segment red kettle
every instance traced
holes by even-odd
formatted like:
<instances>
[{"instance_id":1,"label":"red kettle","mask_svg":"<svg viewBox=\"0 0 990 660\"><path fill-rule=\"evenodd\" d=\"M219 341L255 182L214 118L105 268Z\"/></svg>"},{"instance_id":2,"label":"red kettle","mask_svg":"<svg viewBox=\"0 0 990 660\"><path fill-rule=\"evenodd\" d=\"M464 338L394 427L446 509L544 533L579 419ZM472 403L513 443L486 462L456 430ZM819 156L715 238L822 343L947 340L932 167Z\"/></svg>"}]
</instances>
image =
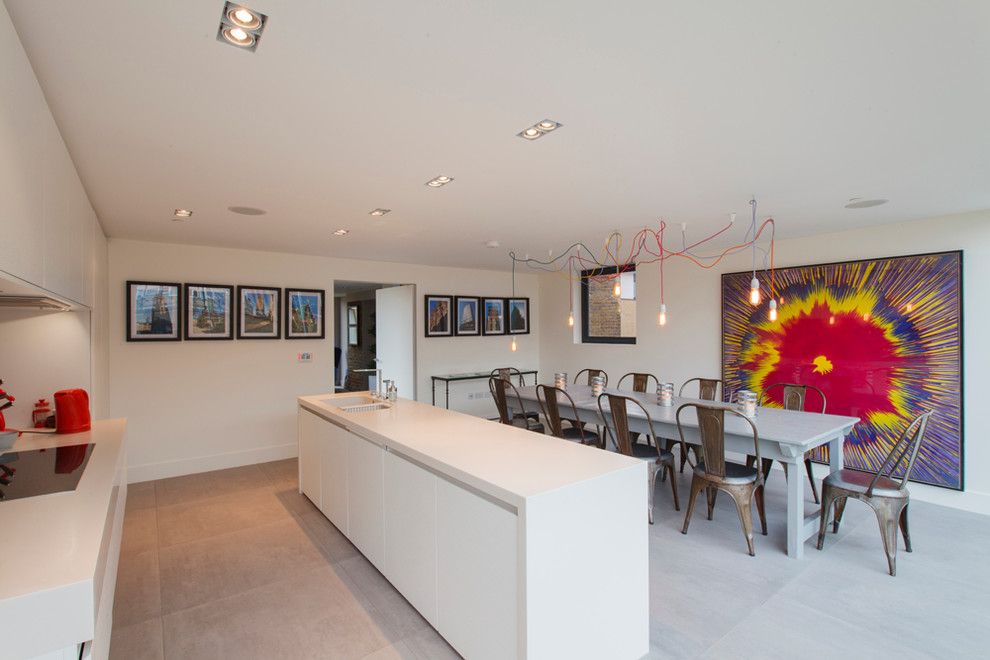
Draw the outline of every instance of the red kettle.
<instances>
[{"instance_id":1,"label":"red kettle","mask_svg":"<svg viewBox=\"0 0 990 660\"><path fill-rule=\"evenodd\" d=\"M68 389L59 391L54 394L56 425L56 433L75 433L90 430L91 425L88 393L82 389Z\"/></svg>"}]
</instances>

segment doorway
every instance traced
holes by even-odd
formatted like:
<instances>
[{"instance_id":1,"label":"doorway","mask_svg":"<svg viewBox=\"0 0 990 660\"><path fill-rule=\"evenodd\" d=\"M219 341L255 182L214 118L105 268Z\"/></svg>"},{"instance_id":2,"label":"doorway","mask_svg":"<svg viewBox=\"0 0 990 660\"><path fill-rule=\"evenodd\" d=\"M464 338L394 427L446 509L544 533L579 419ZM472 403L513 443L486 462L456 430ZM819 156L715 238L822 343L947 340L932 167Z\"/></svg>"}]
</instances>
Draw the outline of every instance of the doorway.
<instances>
[{"instance_id":1,"label":"doorway","mask_svg":"<svg viewBox=\"0 0 990 660\"><path fill-rule=\"evenodd\" d=\"M394 380L400 397L415 398L416 387L415 370L415 286L409 285L336 280L333 287L335 364L333 378L336 391L363 391L376 389L375 373L366 370L382 369L382 379Z\"/></svg>"}]
</instances>

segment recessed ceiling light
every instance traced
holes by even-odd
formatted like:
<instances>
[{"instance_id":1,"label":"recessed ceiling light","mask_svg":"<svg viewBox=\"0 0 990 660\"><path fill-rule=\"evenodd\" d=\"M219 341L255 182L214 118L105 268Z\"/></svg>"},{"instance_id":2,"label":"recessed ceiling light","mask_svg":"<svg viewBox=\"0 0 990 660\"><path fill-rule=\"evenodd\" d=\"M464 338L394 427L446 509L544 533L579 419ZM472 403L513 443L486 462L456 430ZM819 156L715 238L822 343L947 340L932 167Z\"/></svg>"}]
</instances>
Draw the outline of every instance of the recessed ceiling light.
<instances>
[{"instance_id":1,"label":"recessed ceiling light","mask_svg":"<svg viewBox=\"0 0 990 660\"><path fill-rule=\"evenodd\" d=\"M228 206L228 210L233 213L249 216L257 216L264 215L268 212L263 209L245 206Z\"/></svg>"},{"instance_id":2,"label":"recessed ceiling light","mask_svg":"<svg viewBox=\"0 0 990 660\"><path fill-rule=\"evenodd\" d=\"M484 245L489 248L498 248L500 245L499 241L492 239L494 240L490 240L486 241Z\"/></svg>"},{"instance_id":3,"label":"recessed ceiling light","mask_svg":"<svg viewBox=\"0 0 990 660\"><path fill-rule=\"evenodd\" d=\"M445 175L439 175L426 183L427 186L434 187L439 187L447 184L454 180L453 178Z\"/></svg>"},{"instance_id":4,"label":"recessed ceiling light","mask_svg":"<svg viewBox=\"0 0 990 660\"><path fill-rule=\"evenodd\" d=\"M873 199L851 198L845 206L848 209L860 209L874 207L887 203L890 200L884 199Z\"/></svg>"},{"instance_id":5,"label":"recessed ceiling light","mask_svg":"<svg viewBox=\"0 0 990 660\"><path fill-rule=\"evenodd\" d=\"M179 219L183 220L191 217L193 213L191 210L183 209L174 209L174 219Z\"/></svg>"},{"instance_id":6,"label":"recessed ceiling light","mask_svg":"<svg viewBox=\"0 0 990 660\"><path fill-rule=\"evenodd\" d=\"M267 16L243 6L229 2L225 2L217 37L218 40L253 52L257 49L258 42L267 23Z\"/></svg>"},{"instance_id":7,"label":"recessed ceiling light","mask_svg":"<svg viewBox=\"0 0 990 660\"><path fill-rule=\"evenodd\" d=\"M391 211L390 209L377 208L369 212L369 215L376 217L380 217L383 216Z\"/></svg>"},{"instance_id":8,"label":"recessed ceiling light","mask_svg":"<svg viewBox=\"0 0 990 660\"><path fill-rule=\"evenodd\" d=\"M345 236L349 233L349 229L338 229L333 232L334 237L335 236Z\"/></svg>"},{"instance_id":9,"label":"recessed ceiling light","mask_svg":"<svg viewBox=\"0 0 990 660\"><path fill-rule=\"evenodd\" d=\"M517 136L521 137L528 140L535 140L563 125L554 120L548 119L544 119L536 124L518 133Z\"/></svg>"}]
</instances>

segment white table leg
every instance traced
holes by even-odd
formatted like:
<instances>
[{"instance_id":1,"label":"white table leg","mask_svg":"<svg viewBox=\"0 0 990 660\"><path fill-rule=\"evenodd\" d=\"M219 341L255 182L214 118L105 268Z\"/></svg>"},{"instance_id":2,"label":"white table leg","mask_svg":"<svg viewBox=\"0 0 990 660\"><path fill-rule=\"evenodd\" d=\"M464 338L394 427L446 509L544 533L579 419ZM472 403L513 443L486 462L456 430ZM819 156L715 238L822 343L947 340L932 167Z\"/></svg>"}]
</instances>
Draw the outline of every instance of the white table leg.
<instances>
[{"instance_id":1,"label":"white table leg","mask_svg":"<svg viewBox=\"0 0 990 660\"><path fill-rule=\"evenodd\" d=\"M835 438L828 443L829 449L829 460L830 472L835 473L843 468L843 443L844 439L842 436Z\"/></svg>"},{"instance_id":2,"label":"white table leg","mask_svg":"<svg viewBox=\"0 0 990 660\"><path fill-rule=\"evenodd\" d=\"M804 497L803 492L805 479L801 469L803 466L802 462L789 462L789 469L790 476L787 480L787 553L789 557L799 559L803 557L805 520L804 519Z\"/></svg>"}]
</instances>

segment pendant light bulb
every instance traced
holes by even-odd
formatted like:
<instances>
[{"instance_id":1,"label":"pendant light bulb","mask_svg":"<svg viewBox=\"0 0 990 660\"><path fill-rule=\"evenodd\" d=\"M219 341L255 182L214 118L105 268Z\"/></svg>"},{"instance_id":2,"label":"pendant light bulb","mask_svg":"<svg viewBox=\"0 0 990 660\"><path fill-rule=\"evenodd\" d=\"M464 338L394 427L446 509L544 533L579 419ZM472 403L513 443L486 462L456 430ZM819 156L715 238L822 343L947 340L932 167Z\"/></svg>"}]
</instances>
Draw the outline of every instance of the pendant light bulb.
<instances>
[{"instance_id":1,"label":"pendant light bulb","mask_svg":"<svg viewBox=\"0 0 990 660\"><path fill-rule=\"evenodd\" d=\"M661 303L658 316L658 326L666 326L666 305Z\"/></svg>"},{"instance_id":2,"label":"pendant light bulb","mask_svg":"<svg viewBox=\"0 0 990 660\"><path fill-rule=\"evenodd\" d=\"M769 303L769 310L768 315L769 321L774 322L776 321L778 316L777 309L777 303L775 299L771 299Z\"/></svg>"},{"instance_id":3,"label":"pendant light bulb","mask_svg":"<svg viewBox=\"0 0 990 660\"><path fill-rule=\"evenodd\" d=\"M513 337L510 344L510 349L512 352L516 352L518 347L517 344L515 337Z\"/></svg>"},{"instance_id":4,"label":"pendant light bulb","mask_svg":"<svg viewBox=\"0 0 990 660\"><path fill-rule=\"evenodd\" d=\"M568 318L567 321L569 327L573 327L574 325L574 317L573 312L569 312Z\"/></svg>"},{"instance_id":5,"label":"pendant light bulb","mask_svg":"<svg viewBox=\"0 0 990 660\"><path fill-rule=\"evenodd\" d=\"M758 306L761 302L760 283L758 279L754 277L751 281L751 286L749 298L750 303L754 306Z\"/></svg>"},{"instance_id":6,"label":"pendant light bulb","mask_svg":"<svg viewBox=\"0 0 990 660\"><path fill-rule=\"evenodd\" d=\"M613 296L616 297L620 297L621 295L621 285L618 279L617 279L613 289Z\"/></svg>"}]
</instances>

